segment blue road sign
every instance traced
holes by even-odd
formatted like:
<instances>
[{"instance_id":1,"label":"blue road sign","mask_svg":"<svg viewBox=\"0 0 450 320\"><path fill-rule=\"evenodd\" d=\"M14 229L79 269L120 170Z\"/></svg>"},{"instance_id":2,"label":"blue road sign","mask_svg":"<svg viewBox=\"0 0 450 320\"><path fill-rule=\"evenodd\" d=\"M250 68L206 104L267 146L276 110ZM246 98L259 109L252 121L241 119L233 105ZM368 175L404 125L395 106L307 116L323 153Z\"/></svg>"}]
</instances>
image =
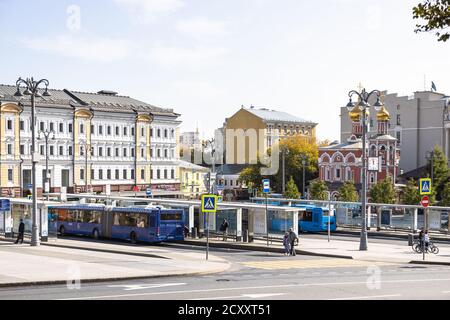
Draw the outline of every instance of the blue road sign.
<instances>
[{"instance_id":1,"label":"blue road sign","mask_svg":"<svg viewBox=\"0 0 450 320\"><path fill-rule=\"evenodd\" d=\"M217 190L220 191L224 190L224 186L222 185L216 185Z\"/></svg>"},{"instance_id":2,"label":"blue road sign","mask_svg":"<svg viewBox=\"0 0 450 320\"><path fill-rule=\"evenodd\" d=\"M263 179L263 193L269 194L270 192L270 181L269 179L265 179L264 181Z\"/></svg>"},{"instance_id":3,"label":"blue road sign","mask_svg":"<svg viewBox=\"0 0 450 320\"><path fill-rule=\"evenodd\" d=\"M146 190L146 194L148 197L152 197L153 193L152 195L152 189L151 188L147 188Z\"/></svg>"},{"instance_id":4,"label":"blue road sign","mask_svg":"<svg viewBox=\"0 0 450 320\"><path fill-rule=\"evenodd\" d=\"M424 178L426 179L420 179L420 185L419 183L420 190L420 194L423 195L430 195L432 192L432 180L428 178Z\"/></svg>"},{"instance_id":5,"label":"blue road sign","mask_svg":"<svg viewBox=\"0 0 450 320\"><path fill-rule=\"evenodd\" d=\"M10 209L10 200L8 199L0 199L0 211L9 211Z\"/></svg>"},{"instance_id":6,"label":"blue road sign","mask_svg":"<svg viewBox=\"0 0 450 320\"><path fill-rule=\"evenodd\" d=\"M33 186L32 184L28 184L27 186L30 190Z\"/></svg>"},{"instance_id":7,"label":"blue road sign","mask_svg":"<svg viewBox=\"0 0 450 320\"><path fill-rule=\"evenodd\" d=\"M216 213L217 211L217 207L218 197L215 195L203 195L202 198L202 212L207 213Z\"/></svg>"}]
</instances>

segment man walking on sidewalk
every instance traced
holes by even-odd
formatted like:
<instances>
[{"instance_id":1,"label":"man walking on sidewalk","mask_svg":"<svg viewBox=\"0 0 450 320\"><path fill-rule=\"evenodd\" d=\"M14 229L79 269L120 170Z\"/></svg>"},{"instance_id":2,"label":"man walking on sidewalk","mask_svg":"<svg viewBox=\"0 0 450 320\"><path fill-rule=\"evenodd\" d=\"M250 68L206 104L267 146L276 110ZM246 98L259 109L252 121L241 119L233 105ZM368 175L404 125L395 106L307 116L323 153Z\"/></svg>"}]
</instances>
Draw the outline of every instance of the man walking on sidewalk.
<instances>
[{"instance_id":1,"label":"man walking on sidewalk","mask_svg":"<svg viewBox=\"0 0 450 320\"><path fill-rule=\"evenodd\" d=\"M18 237L15 243L15 244L19 244L18 243L20 239L20 244L23 244L23 241L25 229L25 225L22 218L21 220L20 218L20 223L18 233Z\"/></svg>"},{"instance_id":2,"label":"man walking on sidewalk","mask_svg":"<svg viewBox=\"0 0 450 320\"><path fill-rule=\"evenodd\" d=\"M224 232L223 233L223 241L227 241L227 234L229 226L228 220L224 219L222 224L220 228L220 231Z\"/></svg>"},{"instance_id":3,"label":"man walking on sidewalk","mask_svg":"<svg viewBox=\"0 0 450 320\"><path fill-rule=\"evenodd\" d=\"M290 254L292 256L296 256L295 243L297 240L298 242L298 237L296 233L294 232L292 228L289 229L289 233L290 251L291 249Z\"/></svg>"}]
</instances>

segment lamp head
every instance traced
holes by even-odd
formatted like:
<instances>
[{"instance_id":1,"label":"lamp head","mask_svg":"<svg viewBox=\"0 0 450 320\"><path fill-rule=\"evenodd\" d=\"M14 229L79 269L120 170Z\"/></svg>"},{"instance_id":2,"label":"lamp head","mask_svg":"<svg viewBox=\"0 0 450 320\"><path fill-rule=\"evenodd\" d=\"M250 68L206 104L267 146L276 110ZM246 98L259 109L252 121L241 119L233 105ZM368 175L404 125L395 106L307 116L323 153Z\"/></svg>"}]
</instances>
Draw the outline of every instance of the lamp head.
<instances>
[{"instance_id":1,"label":"lamp head","mask_svg":"<svg viewBox=\"0 0 450 320\"><path fill-rule=\"evenodd\" d=\"M16 97L22 97L23 96L22 92L21 92L19 87L17 87L17 90L15 94L13 95Z\"/></svg>"},{"instance_id":2,"label":"lamp head","mask_svg":"<svg viewBox=\"0 0 450 320\"><path fill-rule=\"evenodd\" d=\"M44 97L50 97L51 95L52 94L48 91L48 87L46 87L45 92L43 94Z\"/></svg>"},{"instance_id":3,"label":"lamp head","mask_svg":"<svg viewBox=\"0 0 450 320\"><path fill-rule=\"evenodd\" d=\"M33 93L27 88L23 93L25 95L30 95L30 97Z\"/></svg>"},{"instance_id":4,"label":"lamp head","mask_svg":"<svg viewBox=\"0 0 450 320\"><path fill-rule=\"evenodd\" d=\"M352 98L350 98L349 102L346 106L348 111L352 111L354 109L355 105L355 104L352 100Z\"/></svg>"},{"instance_id":5,"label":"lamp head","mask_svg":"<svg viewBox=\"0 0 450 320\"><path fill-rule=\"evenodd\" d=\"M378 96L377 101L374 105L376 111L380 111L384 105L381 101L380 96L379 98Z\"/></svg>"}]
</instances>

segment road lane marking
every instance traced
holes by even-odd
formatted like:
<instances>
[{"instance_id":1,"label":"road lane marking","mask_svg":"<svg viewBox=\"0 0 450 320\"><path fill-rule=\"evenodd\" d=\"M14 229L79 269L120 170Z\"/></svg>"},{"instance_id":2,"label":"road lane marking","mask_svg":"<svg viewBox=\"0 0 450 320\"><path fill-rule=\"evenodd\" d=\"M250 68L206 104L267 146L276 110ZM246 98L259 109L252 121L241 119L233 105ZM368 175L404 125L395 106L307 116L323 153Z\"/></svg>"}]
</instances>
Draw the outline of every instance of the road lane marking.
<instances>
[{"instance_id":1,"label":"road lane marking","mask_svg":"<svg viewBox=\"0 0 450 320\"><path fill-rule=\"evenodd\" d=\"M288 293L271 293L267 294L242 294L238 296L218 297L214 297L189 299L190 300L198 300L196 301L205 300L216 300L233 299L244 298L259 299L264 298L278 296L285 295Z\"/></svg>"},{"instance_id":2,"label":"road lane marking","mask_svg":"<svg viewBox=\"0 0 450 320\"><path fill-rule=\"evenodd\" d=\"M319 287L324 286L331 286L354 285L366 285L368 281L361 281L357 282L346 282L324 283L295 284L267 286L243 287L226 288L210 289L201 289L181 291L152 292L148 293L125 294L119 295L97 296L80 297L56 299L57 300L77 300L100 299L120 298L129 297L149 296L156 295L179 294L210 292L226 291L249 290L264 289L285 288L302 287L315 286ZM450 278L445 278L443 279L416 279L394 280L384 280L383 283L403 283L412 282L410 283L419 282L436 282L449 281L450 283Z\"/></svg>"},{"instance_id":3,"label":"road lane marking","mask_svg":"<svg viewBox=\"0 0 450 320\"><path fill-rule=\"evenodd\" d=\"M146 284L126 285L110 285L107 287L112 288L125 288L122 290L127 291L140 290L157 288L175 286L179 286L186 285L186 283L168 283L166 284Z\"/></svg>"},{"instance_id":4,"label":"road lane marking","mask_svg":"<svg viewBox=\"0 0 450 320\"><path fill-rule=\"evenodd\" d=\"M380 262L362 261L346 259L315 259L311 260L290 260L268 261L260 261L244 262L240 264L250 268L262 269L266 270L293 269L327 268L334 268L357 267L382 266L392 266L398 264L386 262Z\"/></svg>"},{"instance_id":5,"label":"road lane marking","mask_svg":"<svg viewBox=\"0 0 450 320\"><path fill-rule=\"evenodd\" d=\"M371 299L384 298L395 297L399 297L402 295L400 294L394 294L392 295L387 295L369 296L351 297L343 298L339 298L327 299L330 300L358 300Z\"/></svg>"}]
</instances>

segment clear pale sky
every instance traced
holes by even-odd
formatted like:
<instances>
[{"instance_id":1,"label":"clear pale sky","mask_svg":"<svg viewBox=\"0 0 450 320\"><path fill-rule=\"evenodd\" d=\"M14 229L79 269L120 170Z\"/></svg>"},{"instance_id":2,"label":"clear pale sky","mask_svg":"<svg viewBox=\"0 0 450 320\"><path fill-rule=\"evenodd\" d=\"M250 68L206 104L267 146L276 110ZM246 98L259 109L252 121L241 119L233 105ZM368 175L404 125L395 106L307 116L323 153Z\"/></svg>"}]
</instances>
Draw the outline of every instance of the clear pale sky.
<instances>
[{"instance_id":1,"label":"clear pale sky","mask_svg":"<svg viewBox=\"0 0 450 320\"><path fill-rule=\"evenodd\" d=\"M104 89L113 90L158 106L172 108L182 115L182 131L194 130L198 123L201 133L209 135L243 105L261 106L288 112L299 117L319 123L318 138L334 140L339 138L339 107L346 104L348 91L356 88L360 82L369 90L378 89L409 95L424 89L424 74L429 89L433 80L439 92L450 94L450 43L438 42L433 34L415 34L411 8L420 0L331 0L315 1L293 0L137 0L55 1L0 0L1 47L0 52L0 84L14 84L18 77L49 78L52 88L94 92Z\"/></svg>"}]
</instances>

